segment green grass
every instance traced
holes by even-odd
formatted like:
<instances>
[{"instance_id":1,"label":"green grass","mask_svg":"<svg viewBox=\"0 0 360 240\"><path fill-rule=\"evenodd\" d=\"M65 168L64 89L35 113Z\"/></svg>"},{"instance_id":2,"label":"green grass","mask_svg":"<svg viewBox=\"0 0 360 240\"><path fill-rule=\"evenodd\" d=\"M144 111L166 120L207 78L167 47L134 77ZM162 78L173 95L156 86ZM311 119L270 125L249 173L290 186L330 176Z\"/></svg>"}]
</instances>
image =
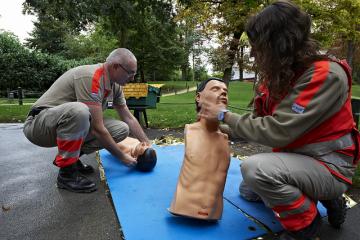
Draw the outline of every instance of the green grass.
<instances>
[{"instance_id":1,"label":"green grass","mask_svg":"<svg viewBox=\"0 0 360 240\"><path fill-rule=\"evenodd\" d=\"M194 100L195 96L195 92L189 92L189 93L165 97L161 97L156 109L148 109L147 114L149 125L153 128L183 128L185 124L190 123L195 121L196 117L195 105ZM230 83L229 102L230 108L233 112L242 113L246 111L247 106L251 99L253 95L252 90L252 83L247 83L234 82ZM105 114L107 116L115 117L116 113L112 110L107 110Z\"/></svg>"},{"instance_id":2,"label":"green grass","mask_svg":"<svg viewBox=\"0 0 360 240\"><path fill-rule=\"evenodd\" d=\"M360 97L360 85L352 85L352 96L355 97Z\"/></svg>"},{"instance_id":3,"label":"green grass","mask_svg":"<svg viewBox=\"0 0 360 240\"><path fill-rule=\"evenodd\" d=\"M147 113L150 126L154 128L181 128L187 123L193 122L196 118L194 100L195 92L189 92L189 93L165 97L161 97L156 109L151 109L147 110ZM231 82L229 89L229 107L233 112L244 113L253 95L253 83L235 82ZM20 106L15 103L17 103L14 99L14 105L0 105L0 122L13 122L24 121L30 106L28 105ZM187 82L177 81L175 82L161 82L171 86L183 86L187 83L191 83L194 87L196 82ZM360 85L353 85L353 96L360 97ZM117 114L112 110L107 110L104 115L113 117ZM24 99L23 103L32 103L37 99L31 98L29 99ZM8 104L8 100L5 98L0 98L0 104Z\"/></svg>"},{"instance_id":4,"label":"green grass","mask_svg":"<svg viewBox=\"0 0 360 240\"><path fill-rule=\"evenodd\" d=\"M29 110L31 106L32 105L20 105L22 106L16 105L0 105L0 123L9 122L7 123L22 122L24 121Z\"/></svg>"}]
</instances>

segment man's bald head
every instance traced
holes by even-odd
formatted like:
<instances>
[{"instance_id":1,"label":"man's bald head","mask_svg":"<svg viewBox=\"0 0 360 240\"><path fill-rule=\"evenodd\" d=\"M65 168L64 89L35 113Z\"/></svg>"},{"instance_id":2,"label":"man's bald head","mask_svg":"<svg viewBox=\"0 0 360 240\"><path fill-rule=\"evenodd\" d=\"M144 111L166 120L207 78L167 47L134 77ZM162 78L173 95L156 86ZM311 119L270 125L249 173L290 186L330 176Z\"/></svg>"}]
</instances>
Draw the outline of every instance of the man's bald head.
<instances>
[{"instance_id":1,"label":"man's bald head","mask_svg":"<svg viewBox=\"0 0 360 240\"><path fill-rule=\"evenodd\" d=\"M133 53L129 50L125 48L118 48L114 50L113 50L106 59L106 63L110 65L119 64L123 65L123 66L128 68L128 69L132 66L137 63L137 60Z\"/></svg>"},{"instance_id":2,"label":"man's bald head","mask_svg":"<svg viewBox=\"0 0 360 240\"><path fill-rule=\"evenodd\" d=\"M123 86L127 83L134 80L137 70L137 62L136 58L133 53L129 50L125 48L119 48L112 51L107 58L105 64L106 68L108 71L111 82L115 82L122 86Z\"/></svg>"}]
</instances>

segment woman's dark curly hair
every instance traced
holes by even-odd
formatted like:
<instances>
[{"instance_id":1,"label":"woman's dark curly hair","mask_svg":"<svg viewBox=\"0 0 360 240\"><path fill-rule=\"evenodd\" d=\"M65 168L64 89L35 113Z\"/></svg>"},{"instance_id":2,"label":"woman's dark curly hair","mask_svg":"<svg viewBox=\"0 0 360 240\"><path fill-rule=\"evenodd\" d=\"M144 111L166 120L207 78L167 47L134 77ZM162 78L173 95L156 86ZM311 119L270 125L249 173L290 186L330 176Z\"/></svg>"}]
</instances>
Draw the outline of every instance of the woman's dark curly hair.
<instances>
[{"instance_id":1,"label":"woman's dark curly hair","mask_svg":"<svg viewBox=\"0 0 360 240\"><path fill-rule=\"evenodd\" d=\"M278 1L273 3L254 16L249 19L246 26L246 31L252 48L251 53L254 58L259 71L259 81L257 85L265 84L269 90L271 98L278 99L285 95L291 86L291 81L298 71L307 67L315 60L327 58L318 53L318 44L310 37L311 21L310 16L290 1Z\"/></svg>"}]
</instances>

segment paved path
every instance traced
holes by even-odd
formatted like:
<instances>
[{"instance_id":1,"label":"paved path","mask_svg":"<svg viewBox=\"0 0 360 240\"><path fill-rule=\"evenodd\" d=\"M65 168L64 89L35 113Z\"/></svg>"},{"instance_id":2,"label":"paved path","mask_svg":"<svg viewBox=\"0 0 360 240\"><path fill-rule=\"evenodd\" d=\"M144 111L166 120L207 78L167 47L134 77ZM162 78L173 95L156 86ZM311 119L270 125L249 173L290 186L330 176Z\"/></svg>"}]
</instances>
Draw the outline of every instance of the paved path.
<instances>
[{"instance_id":1,"label":"paved path","mask_svg":"<svg viewBox=\"0 0 360 240\"><path fill-rule=\"evenodd\" d=\"M99 171L95 172L91 177L98 185L98 191L90 194L76 194L57 188L55 185L58 169L52 164L57 148L41 148L32 144L22 135L22 124L0 124L0 206L0 239L32 240L43 239L61 240L68 239L86 240L91 239L121 239L118 223L109 200L105 193L105 187L99 183ZM83 160L93 166L98 166L93 154Z\"/></svg>"},{"instance_id":2,"label":"paved path","mask_svg":"<svg viewBox=\"0 0 360 240\"><path fill-rule=\"evenodd\" d=\"M184 93L196 91L196 88L198 87L190 87L192 88L177 91L175 92L163 94L162 93L161 97L173 96L174 95L184 94Z\"/></svg>"}]
</instances>

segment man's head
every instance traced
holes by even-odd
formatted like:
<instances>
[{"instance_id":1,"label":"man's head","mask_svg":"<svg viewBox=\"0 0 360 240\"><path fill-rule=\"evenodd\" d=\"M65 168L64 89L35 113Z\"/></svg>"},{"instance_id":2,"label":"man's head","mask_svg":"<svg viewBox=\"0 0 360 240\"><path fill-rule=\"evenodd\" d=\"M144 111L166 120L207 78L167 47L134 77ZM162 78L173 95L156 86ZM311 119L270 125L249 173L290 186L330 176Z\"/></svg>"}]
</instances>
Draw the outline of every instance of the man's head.
<instances>
[{"instance_id":1,"label":"man's head","mask_svg":"<svg viewBox=\"0 0 360 240\"><path fill-rule=\"evenodd\" d=\"M206 80L201 82L197 87L195 101L197 114L201 109L201 104L206 101L207 102L211 101L212 103L223 104L225 109L226 107L227 109L228 101L228 91L227 87L225 83L222 79L216 78L210 78Z\"/></svg>"},{"instance_id":2,"label":"man's head","mask_svg":"<svg viewBox=\"0 0 360 240\"><path fill-rule=\"evenodd\" d=\"M107 70L108 69L111 81L115 82L123 86L123 85L135 79L134 78L137 70L137 60L133 53L127 49L125 48L120 48L113 50L109 55L106 60L106 65L108 66Z\"/></svg>"}]
</instances>

